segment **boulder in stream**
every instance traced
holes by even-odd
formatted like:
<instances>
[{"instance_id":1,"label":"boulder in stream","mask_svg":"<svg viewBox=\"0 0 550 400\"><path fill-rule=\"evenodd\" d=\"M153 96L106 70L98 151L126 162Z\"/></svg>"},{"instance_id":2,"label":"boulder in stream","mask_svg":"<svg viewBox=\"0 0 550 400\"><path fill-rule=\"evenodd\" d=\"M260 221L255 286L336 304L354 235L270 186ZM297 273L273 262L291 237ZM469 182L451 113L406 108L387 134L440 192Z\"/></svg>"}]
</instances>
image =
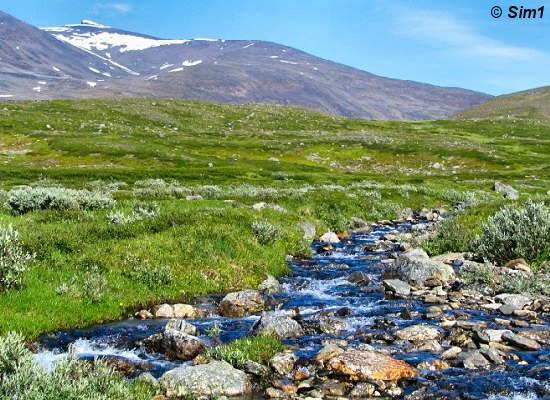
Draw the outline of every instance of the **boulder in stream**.
<instances>
[{"instance_id":1,"label":"boulder in stream","mask_svg":"<svg viewBox=\"0 0 550 400\"><path fill-rule=\"evenodd\" d=\"M351 380L357 380L361 381L370 380L395 381L411 378L416 376L417 372L414 368L404 361L398 360L386 354L374 351L349 350L336 355L327 362L327 368L332 371L345 375Z\"/></svg>"},{"instance_id":2,"label":"boulder in stream","mask_svg":"<svg viewBox=\"0 0 550 400\"><path fill-rule=\"evenodd\" d=\"M220 302L219 309L221 315L232 318L248 316L247 315L263 311L265 307L265 302L259 291L253 290L242 290L244 291L235 292L227 294Z\"/></svg>"},{"instance_id":3,"label":"boulder in stream","mask_svg":"<svg viewBox=\"0 0 550 400\"><path fill-rule=\"evenodd\" d=\"M431 260L425 251L421 249L412 249L398 256L393 265L393 271L397 277L415 286L419 286L424 285L424 282L430 278L437 276L447 281L451 281L455 279L455 273L452 267L442 262Z\"/></svg>"},{"instance_id":4,"label":"boulder in stream","mask_svg":"<svg viewBox=\"0 0 550 400\"><path fill-rule=\"evenodd\" d=\"M180 367L167 372L160 378L160 383L165 389L168 397L187 398L218 398L224 396L230 397L241 396L251 394L253 389L250 381L245 372L236 369L226 362L222 361L211 361L210 363L201 365Z\"/></svg>"}]
</instances>

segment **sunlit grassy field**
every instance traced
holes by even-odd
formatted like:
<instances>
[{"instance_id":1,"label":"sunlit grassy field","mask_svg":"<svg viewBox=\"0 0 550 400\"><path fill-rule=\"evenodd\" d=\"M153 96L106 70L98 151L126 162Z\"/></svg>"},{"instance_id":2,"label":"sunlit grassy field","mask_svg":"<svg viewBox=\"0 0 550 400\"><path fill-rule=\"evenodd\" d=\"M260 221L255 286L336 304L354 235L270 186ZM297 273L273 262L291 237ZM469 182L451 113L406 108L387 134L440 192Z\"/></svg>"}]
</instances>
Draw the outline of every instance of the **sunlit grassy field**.
<instances>
[{"instance_id":1,"label":"sunlit grassy field","mask_svg":"<svg viewBox=\"0 0 550 400\"><path fill-rule=\"evenodd\" d=\"M519 204L529 198L547 199L550 188L550 125L518 121L444 121L406 122L345 120L300 109L264 105L235 106L183 101L133 99L4 103L0 108L0 196L2 203L9 200L10 191L20 185L57 186L101 192L117 201L113 208L93 210L40 210L19 214L5 207L0 210L0 224L12 224L20 233L20 241L35 257L20 289L0 294L0 333L15 329L31 337L51 330L82 326L126 316L140 308L164 300L191 301L193 296L256 286L269 273L276 275L287 273L285 254L307 255L308 247L297 224L303 220L316 224L318 232L348 229L352 215L371 221L397 217L403 208L449 207L463 200L473 205L470 221L480 221L507 201L491 190L494 180L509 182L522 193ZM112 213L129 215L138 203L158 204L158 215L138 221L114 224ZM271 223L279 233L273 241L263 244L251 227L255 221ZM276 203L289 212L283 213L269 209L257 211L250 207L257 202ZM201 195L203 200L185 200L189 196ZM163 184L146 179L164 179Z\"/></svg>"}]
</instances>

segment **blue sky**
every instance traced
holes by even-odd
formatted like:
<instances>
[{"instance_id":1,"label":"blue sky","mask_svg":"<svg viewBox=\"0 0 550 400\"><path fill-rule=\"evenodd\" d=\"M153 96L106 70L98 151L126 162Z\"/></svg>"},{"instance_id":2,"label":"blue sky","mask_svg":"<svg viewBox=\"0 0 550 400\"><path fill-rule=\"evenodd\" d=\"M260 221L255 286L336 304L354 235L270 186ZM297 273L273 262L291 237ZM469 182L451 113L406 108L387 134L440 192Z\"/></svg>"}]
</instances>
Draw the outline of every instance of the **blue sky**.
<instances>
[{"instance_id":1,"label":"blue sky","mask_svg":"<svg viewBox=\"0 0 550 400\"><path fill-rule=\"evenodd\" d=\"M9 0L0 4L0 9L36 26L55 26L90 19L118 28L149 34L165 38L184 38L205 37L229 39L263 39L295 47L321 57L346 64L380 75L447 86L463 87L492 94L501 94L550 84L550 2L526 0L517 3L526 6L547 6L544 19L528 20L493 19L490 14L491 7L498 4L504 9L513 4L492 0L287 0L78 0Z\"/></svg>"}]
</instances>

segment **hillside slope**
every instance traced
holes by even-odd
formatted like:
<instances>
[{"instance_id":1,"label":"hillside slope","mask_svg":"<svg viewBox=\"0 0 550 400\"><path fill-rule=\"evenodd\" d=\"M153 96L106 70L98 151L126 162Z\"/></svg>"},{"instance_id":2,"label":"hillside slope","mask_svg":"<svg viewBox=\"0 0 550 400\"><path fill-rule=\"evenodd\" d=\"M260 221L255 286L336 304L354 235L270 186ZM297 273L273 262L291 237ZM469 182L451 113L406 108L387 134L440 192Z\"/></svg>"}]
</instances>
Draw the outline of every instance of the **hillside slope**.
<instances>
[{"instance_id":1,"label":"hillside slope","mask_svg":"<svg viewBox=\"0 0 550 400\"><path fill-rule=\"evenodd\" d=\"M550 121L550 86L539 88L497 97L483 104L471 108L455 116L455 118L462 119L524 119Z\"/></svg>"}]
</instances>

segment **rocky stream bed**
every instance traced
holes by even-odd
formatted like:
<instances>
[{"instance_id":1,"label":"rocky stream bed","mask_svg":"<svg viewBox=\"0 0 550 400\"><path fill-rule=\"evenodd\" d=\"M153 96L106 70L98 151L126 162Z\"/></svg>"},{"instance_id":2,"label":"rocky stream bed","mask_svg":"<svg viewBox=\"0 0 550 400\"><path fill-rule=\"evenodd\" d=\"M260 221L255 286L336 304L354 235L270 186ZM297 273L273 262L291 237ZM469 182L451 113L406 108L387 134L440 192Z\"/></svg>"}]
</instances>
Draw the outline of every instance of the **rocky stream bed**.
<instances>
[{"instance_id":1,"label":"rocky stream bed","mask_svg":"<svg viewBox=\"0 0 550 400\"><path fill-rule=\"evenodd\" d=\"M324 235L324 242L314 242L312 259L289 261L293 274L278 281L270 277L258 289L196 299L193 305L162 305L153 310L141 310L135 318L88 329L51 333L42 337L36 359L46 366L66 356L69 346L81 358L105 357L130 378L147 379L161 385L166 396L188 398L234 396L253 398L353 398L458 399L550 399L549 302L547 297L512 294L489 295L482 287L465 286L459 276L476 264L463 254L450 254L430 259L422 250L412 248L406 243L412 236L425 234L437 219L437 212L417 213L404 220L382 222L357 229L349 235ZM249 361L239 370L222 361L208 361L201 354L209 347L264 332L277 334L289 348L276 356L266 366ZM519 261L503 269L503 275L529 274L528 268ZM213 338L213 328L220 333Z\"/></svg>"}]
</instances>

